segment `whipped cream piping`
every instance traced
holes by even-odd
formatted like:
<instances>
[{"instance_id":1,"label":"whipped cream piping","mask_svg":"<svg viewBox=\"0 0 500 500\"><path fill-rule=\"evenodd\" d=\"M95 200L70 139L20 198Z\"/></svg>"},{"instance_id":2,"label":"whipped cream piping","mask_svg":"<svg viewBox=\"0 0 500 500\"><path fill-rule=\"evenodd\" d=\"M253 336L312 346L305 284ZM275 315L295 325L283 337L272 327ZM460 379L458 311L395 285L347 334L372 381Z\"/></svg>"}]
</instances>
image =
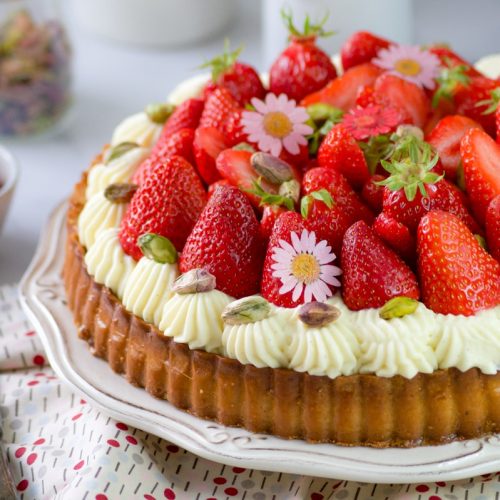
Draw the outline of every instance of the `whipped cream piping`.
<instances>
[{"instance_id":1,"label":"whipped cream piping","mask_svg":"<svg viewBox=\"0 0 500 500\"><path fill-rule=\"evenodd\" d=\"M145 112L139 112L123 120L116 128L112 136L111 145L114 146L123 142L134 142L144 147L148 148L152 147L159 137L162 131L163 125L152 121Z\"/></svg>"}]
</instances>

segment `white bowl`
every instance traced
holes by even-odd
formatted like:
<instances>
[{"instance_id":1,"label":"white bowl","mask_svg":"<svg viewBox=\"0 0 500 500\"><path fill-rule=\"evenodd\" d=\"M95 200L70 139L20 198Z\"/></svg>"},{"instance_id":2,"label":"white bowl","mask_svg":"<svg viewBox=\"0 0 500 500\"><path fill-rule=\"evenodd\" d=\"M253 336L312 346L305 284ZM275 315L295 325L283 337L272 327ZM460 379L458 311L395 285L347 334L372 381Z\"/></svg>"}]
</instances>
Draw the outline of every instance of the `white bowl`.
<instances>
[{"instance_id":1,"label":"white bowl","mask_svg":"<svg viewBox=\"0 0 500 500\"><path fill-rule=\"evenodd\" d=\"M19 168L17 162L10 152L2 146L0 146L0 183L2 184L0 188L0 233L5 220L18 177Z\"/></svg>"}]
</instances>

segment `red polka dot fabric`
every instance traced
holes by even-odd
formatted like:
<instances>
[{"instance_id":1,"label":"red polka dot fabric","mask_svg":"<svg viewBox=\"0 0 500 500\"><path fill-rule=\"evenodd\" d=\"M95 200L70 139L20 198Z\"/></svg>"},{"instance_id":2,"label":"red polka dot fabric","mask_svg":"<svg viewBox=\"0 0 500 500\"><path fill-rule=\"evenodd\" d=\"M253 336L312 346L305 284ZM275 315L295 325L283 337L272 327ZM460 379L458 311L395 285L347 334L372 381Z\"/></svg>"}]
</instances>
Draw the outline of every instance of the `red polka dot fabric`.
<instances>
[{"instance_id":1,"label":"red polka dot fabric","mask_svg":"<svg viewBox=\"0 0 500 500\"><path fill-rule=\"evenodd\" d=\"M463 481L394 485L360 483L262 471L227 466L202 459L171 443L112 419L74 393L57 378L48 364L40 341L21 310L15 287L0 287L0 416L3 433L3 446L18 495L20 499L97 500L130 499L161 500L186 499L244 499L249 500L288 499L326 500L330 499L463 500L487 500L500 497L500 473L485 475Z\"/></svg>"}]
</instances>

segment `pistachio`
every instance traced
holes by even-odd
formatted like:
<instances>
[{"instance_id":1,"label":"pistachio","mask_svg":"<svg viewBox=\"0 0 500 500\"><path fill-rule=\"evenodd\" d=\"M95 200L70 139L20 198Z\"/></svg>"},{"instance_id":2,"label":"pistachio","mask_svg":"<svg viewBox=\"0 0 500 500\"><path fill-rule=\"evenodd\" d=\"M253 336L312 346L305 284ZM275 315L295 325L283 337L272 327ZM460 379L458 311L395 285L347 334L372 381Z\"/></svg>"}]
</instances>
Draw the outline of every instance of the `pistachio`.
<instances>
[{"instance_id":1,"label":"pistachio","mask_svg":"<svg viewBox=\"0 0 500 500\"><path fill-rule=\"evenodd\" d=\"M111 148L105 162L106 165L127 153L131 150L140 146L136 143L132 142L122 142Z\"/></svg>"},{"instance_id":2,"label":"pistachio","mask_svg":"<svg viewBox=\"0 0 500 500\"><path fill-rule=\"evenodd\" d=\"M412 135L416 137L421 140L424 140L424 135L423 131L419 127L412 125L402 124L404 125L399 125L396 130L396 135L403 137L410 135Z\"/></svg>"},{"instance_id":3,"label":"pistachio","mask_svg":"<svg viewBox=\"0 0 500 500\"><path fill-rule=\"evenodd\" d=\"M222 314L222 318L225 323L231 325L235 325L251 323L264 319L268 316L271 310L269 302L261 296L250 296L234 301L227 305Z\"/></svg>"},{"instance_id":4,"label":"pistachio","mask_svg":"<svg viewBox=\"0 0 500 500\"><path fill-rule=\"evenodd\" d=\"M401 296L395 297L386 302L379 312L379 317L386 320L403 317L414 312L417 308L419 304L417 300L408 297Z\"/></svg>"},{"instance_id":5,"label":"pistachio","mask_svg":"<svg viewBox=\"0 0 500 500\"><path fill-rule=\"evenodd\" d=\"M296 204L298 203L300 196L300 183L294 179L285 182L281 184L278 191L279 195L292 200Z\"/></svg>"},{"instance_id":6,"label":"pistachio","mask_svg":"<svg viewBox=\"0 0 500 500\"><path fill-rule=\"evenodd\" d=\"M286 162L270 154L262 152L256 152L251 157L251 163L256 172L264 178L270 183L278 185L290 180L293 178L293 171L290 165Z\"/></svg>"},{"instance_id":7,"label":"pistachio","mask_svg":"<svg viewBox=\"0 0 500 500\"><path fill-rule=\"evenodd\" d=\"M216 288L216 281L215 277L205 269L193 269L183 274L177 278L173 285L172 290L178 294L188 294L208 292Z\"/></svg>"},{"instance_id":8,"label":"pistachio","mask_svg":"<svg viewBox=\"0 0 500 500\"><path fill-rule=\"evenodd\" d=\"M104 192L105 198L109 201L116 204L128 203L131 199L135 193L138 188L137 184L125 183L115 183L107 186Z\"/></svg>"},{"instance_id":9,"label":"pistachio","mask_svg":"<svg viewBox=\"0 0 500 500\"><path fill-rule=\"evenodd\" d=\"M308 326L312 327L321 328L338 319L342 312L336 307L330 304L313 301L302 305L299 309L298 316L301 321Z\"/></svg>"},{"instance_id":10,"label":"pistachio","mask_svg":"<svg viewBox=\"0 0 500 500\"><path fill-rule=\"evenodd\" d=\"M177 252L174 246L168 238L152 233L145 233L138 238L137 243L144 256L161 264L174 264L177 260Z\"/></svg>"},{"instance_id":11,"label":"pistachio","mask_svg":"<svg viewBox=\"0 0 500 500\"><path fill-rule=\"evenodd\" d=\"M158 124L164 124L171 115L175 109L174 105L167 103L156 103L154 104L150 104L146 107L145 112L151 121Z\"/></svg>"}]
</instances>

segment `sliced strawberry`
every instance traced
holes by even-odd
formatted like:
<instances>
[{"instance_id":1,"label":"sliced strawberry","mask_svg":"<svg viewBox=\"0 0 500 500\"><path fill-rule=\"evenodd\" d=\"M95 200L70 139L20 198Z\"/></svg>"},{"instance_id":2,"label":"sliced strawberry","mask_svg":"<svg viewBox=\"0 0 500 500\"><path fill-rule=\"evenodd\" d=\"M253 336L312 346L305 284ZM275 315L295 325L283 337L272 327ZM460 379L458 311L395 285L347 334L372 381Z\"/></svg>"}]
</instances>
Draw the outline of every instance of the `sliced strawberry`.
<instances>
[{"instance_id":1,"label":"sliced strawberry","mask_svg":"<svg viewBox=\"0 0 500 500\"><path fill-rule=\"evenodd\" d=\"M240 108L239 103L235 100L227 89L218 87L208 94L206 98L205 105L199 123L199 127L214 127L222 133L224 132L229 115Z\"/></svg>"},{"instance_id":2,"label":"sliced strawberry","mask_svg":"<svg viewBox=\"0 0 500 500\"><path fill-rule=\"evenodd\" d=\"M350 217L352 222L359 220L363 220L369 224L373 223L374 217L372 212L362 203L357 195L343 176L336 171L328 168L313 168L304 175L302 186L303 195L307 195L315 191L319 191L324 188L329 192L336 204Z\"/></svg>"},{"instance_id":3,"label":"sliced strawberry","mask_svg":"<svg viewBox=\"0 0 500 500\"><path fill-rule=\"evenodd\" d=\"M361 193L361 198L372 211L377 214L381 212L383 207L384 187L375 183L382 181L385 177L379 174L375 174L368 179L363 186Z\"/></svg>"},{"instance_id":4,"label":"sliced strawberry","mask_svg":"<svg viewBox=\"0 0 500 500\"><path fill-rule=\"evenodd\" d=\"M341 124L336 124L326 136L320 146L317 157L319 166L325 168L330 168L342 174L351 184L354 188L361 188L364 183L369 179L370 173L362 150L349 131Z\"/></svg>"},{"instance_id":5,"label":"sliced strawberry","mask_svg":"<svg viewBox=\"0 0 500 500\"><path fill-rule=\"evenodd\" d=\"M195 132L193 146L197 169L202 179L208 184L213 183L221 178L216 168L216 160L219 154L228 147L223 134L213 127L199 127Z\"/></svg>"},{"instance_id":6,"label":"sliced strawberry","mask_svg":"<svg viewBox=\"0 0 500 500\"><path fill-rule=\"evenodd\" d=\"M341 48L341 56L342 66L345 72L352 67L365 63L369 63L373 58L377 56L378 52L382 49L388 48L392 43L387 40L365 31L358 31L349 37L344 43Z\"/></svg>"},{"instance_id":7,"label":"sliced strawberry","mask_svg":"<svg viewBox=\"0 0 500 500\"><path fill-rule=\"evenodd\" d=\"M423 301L427 307L438 313L470 316L481 310L497 306L500 302L500 264L480 246L475 237L459 219L450 213L439 211L431 211L421 219L418 230L418 263Z\"/></svg>"},{"instance_id":8,"label":"sliced strawberry","mask_svg":"<svg viewBox=\"0 0 500 500\"><path fill-rule=\"evenodd\" d=\"M343 110L348 111L355 105L357 96L360 89L364 87L373 85L378 76L382 73L381 69L370 63L366 63L353 67L347 71L341 76L332 81L322 89L309 95L302 100L301 105L306 107L315 103L321 102Z\"/></svg>"},{"instance_id":9,"label":"sliced strawberry","mask_svg":"<svg viewBox=\"0 0 500 500\"><path fill-rule=\"evenodd\" d=\"M200 216L186 242L179 261L179 267L182 273L198 268L204 268L215 276L217 289L235 298L240 298L258 293L262 269L262 265L265 249L260 234L260 227L251 205L245 195L238 189L232 186L218 186Z\"/></svg>"},{"instance_id":10,"label":"sliced strawberry","mask_svg":"<svg viewBox=\"0 0 500 500\"><path fill-rule=\"evenodd\" d=\"M125 252L137 260L142 257L142 253L137 244L138 237L146 233L153 233L168 238L179 252L182 249L186 240L201 212L206 202L206 193L197 174L194 169L184 158L174 156L153 161L151 168L135 193L129 205L122 221L119 236L121 244Z\"/></svg>"},{"instance_id":11,"label":"sliced strawberry","mask_svg":"<svg viewBox=\"0 0 500 500\"><path fill-rule=\"evenodd\" d=\"M464 116L458 115L452 115L441 119L427 137L426 139L434 148L438 153L446 175L446 178L451 181L455 181L457 177L457 169L461 160L460 153L460 142L465 133L471 128L482 128L478 123Z\"/></svg>"},{"instance_id":12,"label":"sliced strawberry","mask_svg":"<svg viewBox=\"0 0 500 500\"><path fill-rule=\"evenodd\" d=\"M158 142L162 143L163 142L172 135L182 129L188 128L195 129L197 128L204 108L204 102L202 99L194 98L190 98L179 105L173 112L167 121L164 126Z\"/></svg>"},{"instance_id":13,"label":"sliced strawberry","mask_svg":"<svg viewBox=\"0 0 500 500\"><path fill-rule=\"evenodd\" d=\"M410 119L412 124L422 128L427 120L431 110L430 105L430 101L424 91L416 85L391 74L386 73L377 78L374 87L376 93L389 103L404 112L406 116Z\"/></svg>"},{"instance_id":14,"label":"sliced strawberry","mask_svg":"<svg viewBox=\"0 0 500 500\"><path fill-rule=\"evenodd\" d=\"M496 260L500 262L500 195L497 195L489 204L486 214L486 233L488 245L488 249L490 253Z\"/></svg>"},{"instance_id":15,"label":"sliced strawberry","mask_svg":"<svg viewBox=\"0 0 500 500\"><path fill-rule=\"evenodd\" d=\"M399 296L415 299L419 299L419 290L416 278L412 271L397 254L383 243L366 223L362 221L358 221L349 228L345 234L342 249L343 288L343 298L346 305L352 310L357 310L382 307L389 299Z\"/></svg>"},{"instance_id":16,"label":"sliced strawberry","mask_svg":"<svg viewBox=\"0 0 500 500\"><path fill-rule=\"evenodd\" d=\"M464 173L466 190L472 202L472 207L478 221L484 225L486 211L489 204L500 192L500 146L487 134L481 130L475 128L469 130L462 139L460 149Z\"/></svg>"},{"instance_id":17,"label":"sliced strawberry","mask_svg":"<svg viewBox=\"0 0 500 500\"><path fill-rule=\"evenodd\" d=\"M384 212L381 212L376 218L372 227L375 233L385 244L391 248L404 260L411 265L415 261L416 253L416 242L414 237L406 226L393 218Z\"/></svg>"}]
</instances>

